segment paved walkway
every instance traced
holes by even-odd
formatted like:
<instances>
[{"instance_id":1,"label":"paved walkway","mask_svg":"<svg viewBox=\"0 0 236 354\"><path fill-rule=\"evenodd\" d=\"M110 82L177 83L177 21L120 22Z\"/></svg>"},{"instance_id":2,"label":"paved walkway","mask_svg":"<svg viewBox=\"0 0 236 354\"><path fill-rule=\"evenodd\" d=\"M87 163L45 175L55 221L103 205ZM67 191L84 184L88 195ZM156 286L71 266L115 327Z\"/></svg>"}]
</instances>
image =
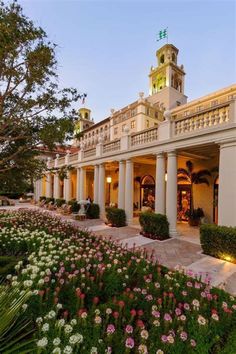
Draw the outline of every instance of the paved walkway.
<instances>
[{"instance_id":1,"label":"paved walkway","mask_svg":"<svg viewBox=\"0 0 236 354\"><path fill-rule=\"evenodd\" d=\"M236 264L221 260L208 256L202 254L199 238L199 232L198 228L191 228L186 224L178 224L178 230L179 234L178 237L163 241L152 240L140 235L140 227L135 221L134 225L120 228L113 228L105 225L103 221L98 219L94 220L78 221L74 220L69 216L64 216L53 212L49 212L55 215L74 224L80 228L88 230L92 232L99 237L103 237L111 239L121 243L130 249L137 248L144 248L148 253L152 253L157 260L162 264L173 269L178 265L183 267L187 270L192 270L194 274L201 274L210 277L212 285L221 287L224 286L227 291L236 296ZM19 207L27 207L31 209L35 209L44 210L29 204L25 204L12 207L4 207L4 209L19 209Z\"/></svg>"}]
</instances>

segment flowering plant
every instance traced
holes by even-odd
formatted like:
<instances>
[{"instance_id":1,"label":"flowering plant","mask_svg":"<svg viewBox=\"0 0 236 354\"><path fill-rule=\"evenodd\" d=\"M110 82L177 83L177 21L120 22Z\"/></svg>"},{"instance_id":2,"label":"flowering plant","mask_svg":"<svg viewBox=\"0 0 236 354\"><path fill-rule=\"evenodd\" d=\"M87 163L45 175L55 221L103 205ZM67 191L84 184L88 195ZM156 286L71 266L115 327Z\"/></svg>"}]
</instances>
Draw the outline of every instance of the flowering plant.
<instances>
[{"instance_id":1,"label":"flowering plant","mask_svg":"<svg viewBox=\"0 0 236 354\"><path fill-rule=\"evenodd\" d=\"M8 274L7 279L8 287L30 291L31 295L27 302L26 312L35 324L36 353L148 353L152 354L171 353L209 353L220 341L220 337L225 336L235 324L236 316L236 305L235 298L221 290L210 287L208 278L204 279L190 272L186 274L182 269L170 270L155 262L152 255L147 255L145 251L131 252L120 244L99 238L90 233L79 230L72 225L43 213L30 211L18 213L11 225L5 227L0 230L0 249L2 254L24 255L25 259L17 264L15 268L16 274Z\"/></svg>"}]
</instances>

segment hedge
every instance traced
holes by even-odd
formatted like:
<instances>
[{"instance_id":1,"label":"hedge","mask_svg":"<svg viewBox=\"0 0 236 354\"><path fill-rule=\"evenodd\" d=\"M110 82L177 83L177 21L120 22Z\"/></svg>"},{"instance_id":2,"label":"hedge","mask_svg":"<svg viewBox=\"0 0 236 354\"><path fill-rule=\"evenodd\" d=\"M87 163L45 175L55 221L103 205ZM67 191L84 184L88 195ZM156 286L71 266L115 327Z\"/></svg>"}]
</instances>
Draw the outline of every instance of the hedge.
<instances>
[{"instance_id":1,"label":"hedge","mask_svg":"<svg viewBox=\"0 0 236 354\"><path fill-rule=\"evenodd\" d=\"M79 211L80 207L80 206L76 200L74 199L73 199L69 201L68 204L69 206L70 204L72 213L77 213Z\"/></svg>"},{"instance_id":2,"label":"hedge","mask_svg":"<svg viewBox=\"0 0 236 354\"><path fill-rule=\"evenodd\" d=\"M236 261L236 227L231 227L212 225L202 225L200 228L200 240L202 249L205 254L219 258L234 261Z\"/></svg>"},{"instance_id":3,"label":"hedge","mask_svg":"<svg viewBox=\"0 0 236 354\"><path fill-rule=\"evenodd\" d=\"M51 197L47 197L46 200L46 204L53 203L55 202L55 199Z\"/></svg>"},{"instance_id":4,"label":"hedge","mask_svg":"<svg viewBox=\"0 0 236 354\"><path fill-rule=\"evenodd\" d=\"M142 232L141 232L143 235L152 239L164 240L168 238L169 238L169 223L167 219L166 215L158 214L150 212L144 212L140 214L139 221L142 228Z\"/></svg>"},{"instance_id":5,"label":"hedge","mask_svg":"<svg viewBox=\"0 0 236 354\"><path fill-rule=\"evenodd\" d=\"M121 227L126 226L126 215L124 210L122 209L112 207L106 209L106 216L109 224L110 224L115 227Z\"/></svg>"},{"instance_id":6,"label":"hedge","mask_svg":"<svg viewBox=\"0 0 236 354\"><path fill-rule=\"evenodd\" d=\"M59 198L55 200L56 205L58 206L56 207L61 207L62 205L66 203L65 199Z\"/></svg>"},{"instance_id":7,"label":"hedge","mask_svg":"<svg viewBox=\"0 0 236 354\"><path fill-rule=\"evenodd\" d=\"M100 210L99 205L95 203L91 203L88 208L87 212L86 213L88 218L93 219L98 219L100 215Z\"/></svg>"}]
</instances>

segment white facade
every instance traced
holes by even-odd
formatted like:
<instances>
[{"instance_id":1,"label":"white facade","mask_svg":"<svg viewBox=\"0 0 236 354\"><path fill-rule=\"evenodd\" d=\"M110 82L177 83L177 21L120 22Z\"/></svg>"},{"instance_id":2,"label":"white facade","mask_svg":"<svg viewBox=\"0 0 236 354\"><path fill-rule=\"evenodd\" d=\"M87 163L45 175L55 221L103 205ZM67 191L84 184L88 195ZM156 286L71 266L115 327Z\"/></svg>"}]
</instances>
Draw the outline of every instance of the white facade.
<instances>
[{"instance_id":1,"label":"white facade","mask_svg":"<svg viewBox=\"0 0 236 354\"><path fill-rule=\"evenodd\" d=\"M174 55L160 66L161 73L166 73L165 80L159 81L158 77L152 80L152 73L159 73L159 68L151 70L150 79L153 90L153 82L159 82L158 89L145 99L141 93L137 101L117 112L111 111L111 117L103 122L97 124L84 131L84 136L80 143L81 148L79 152L50 162L50 167L69 165L76 168L64 182L64 195L66 200L73 198L80 200L89 196L100 205L101 217L105 217L105 206L112 202L120 208L125 209L128 223L132 223L133 216L137 215L142 206L142 202L145 198L145 185L142 185L143 177L148 176L154 180L153 194L155 211L167 215L170 225L171 235L176 235L176 226L180 213L179 208L180 198L188 188L185 184L181 185L177 182L178 168L184 167L187 160L191 160L197 168L215 171L209 179L209 186L205 185L193 186L193 197L196 207L202 207L210 222L216 221L221 225L236 226L236 84L188 103L184 94L184 76L183 67L177 67L177 48L170 45L163 47L167 56L173 50ZM59 197L58 177L54 177L50 183L54 183L54 196ZM97 130L98 134L93 143L88 144L89 133ZM42 182L38 182L36 190L36 199L42 192ZM99 133L102 126L104 130L107 125L106 133L108 138L104 139L104 135ZM173 83L173 77L178 81L174 84L176 88L172 87L170 83L171 77ZM113 181L111 186L106 181L109 175ZM46 194L50 194L51 189L48 185ZM165 87L160 86L160 82L165 82ZM163 50L159 49L157 57L160 54ZM175 73L171 76L170 69ZM174 62L170 63L173 58Z\"/></svg>"}]
</instances>

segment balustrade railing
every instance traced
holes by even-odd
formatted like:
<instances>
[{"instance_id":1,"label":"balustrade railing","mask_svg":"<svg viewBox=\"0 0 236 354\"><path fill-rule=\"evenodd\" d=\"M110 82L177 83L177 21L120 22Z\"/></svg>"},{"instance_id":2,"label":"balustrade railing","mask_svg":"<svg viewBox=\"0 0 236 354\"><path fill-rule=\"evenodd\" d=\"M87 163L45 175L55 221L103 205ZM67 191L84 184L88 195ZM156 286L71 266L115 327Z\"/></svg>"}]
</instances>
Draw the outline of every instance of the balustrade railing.
<instances>
[{"instance_id":1,"label":"balustrade railing","mask_svg":"<svg viewBox=\"0 0 236 354\"><path fill-rule=\"evenodd\" d=\"M156 127L154 128L152 128L143 132L133 134L132 136L131 134L131 146L143 145L144 144L150 143L154 141L158 140L158 128Z\"/></svg>"},{"instance_id":2,"label":"balustrade railing","mask_svg":"<svg viewBox=\"0 0 236 354\"><path fill-rule=\"evenodd\" d=\"M78 159L78 153L73 153L75 154L71 154L69 157L69 162L73 162L72 163L77 161Z\"/></svg>"},{"instance_id":3,"label":"balustrade railing","mask_svg":"<svg viewBox=\"0 0 236 354\"><path fill-rule=\"evenodd\" d=\"M58 166L61 166L65 164L65 157L60 157L62 158L58 158L57 163Z\"/></svg>"},{"instance_id":4,"label":"balustrade railing","mask_svg":"<svg viewBox=\"0 0 236 354\"><path fill-rule=\"evenodd\" d=\"M175 121L174 124L174 134L177 135L188 133L203 129L208 128L219 125L225 123L229 121L229 106L225 106L223 107L214 109L210 111L198 114L190 117Z\"/></svg>"},{"instance_id":5,"label":"balustrade railing","mask_svg":"<svg viewBox=\"0 0 236 354\"><path fill-rule=\"evenodd\" d=\"M85 159L86 158L91 157L96 155L96 148L92 148L94 149L85 150L83 155Z\"/></svg>"},{"instance_id":6,"label":"balustrade railing","mask_svg":"<svg viewBox=\"0 0 236 354\"><path fill-rule=\"evenodd\" d=\"M110 142L103 145L103 153L107 153L120 150L120 140L115 140L117 141Z\"/></svg>"}]
</instances>

